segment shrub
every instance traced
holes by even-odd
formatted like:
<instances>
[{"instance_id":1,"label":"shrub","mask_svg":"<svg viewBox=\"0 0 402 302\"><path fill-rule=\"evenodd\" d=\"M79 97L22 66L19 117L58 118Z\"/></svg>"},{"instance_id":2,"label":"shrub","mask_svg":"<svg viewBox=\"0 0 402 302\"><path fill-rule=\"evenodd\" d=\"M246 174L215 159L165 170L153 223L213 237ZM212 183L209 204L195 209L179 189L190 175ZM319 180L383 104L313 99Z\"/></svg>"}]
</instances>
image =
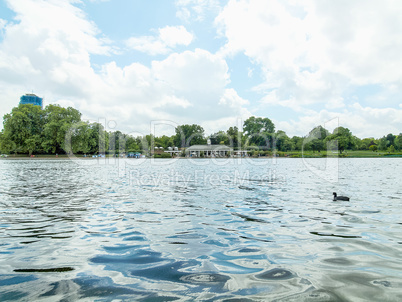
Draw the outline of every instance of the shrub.
<instances>
[{"instance_id":1,"label":"shrub","mask_svg":"<svg viewBox=\"0 0 402 302\"><path fill-rule=\"evenodd\" d=\"M171 158L171 155L168 153L165 152L160 154L156 154L155 153L154 158Z\"/></svg>"}]
</instances>

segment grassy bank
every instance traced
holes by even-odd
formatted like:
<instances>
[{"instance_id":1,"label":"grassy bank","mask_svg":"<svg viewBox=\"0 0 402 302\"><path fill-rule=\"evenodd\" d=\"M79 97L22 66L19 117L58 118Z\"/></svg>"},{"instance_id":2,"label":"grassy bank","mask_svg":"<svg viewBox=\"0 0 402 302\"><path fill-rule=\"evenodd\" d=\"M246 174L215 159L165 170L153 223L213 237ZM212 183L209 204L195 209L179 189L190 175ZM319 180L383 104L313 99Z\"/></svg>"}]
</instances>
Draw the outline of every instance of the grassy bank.
<instances>
[{"instance_id":1,"label":"grassy bank","mask_svg":"<svg viewBox=\"0 0 402 302\"><path fill-rule=\"evenodd\" d=\"M348 150L341 153L334 151L325 151L317 152L307 151L303 152L299 151L291 152L280 152L278 156L293 157L297 158L302 157L314 158L327 157L339 157L344 158L342 157L353 158L368 158L391 157L402 157L402 152L389 153L387 152L377 152L357 150L358 151Z\"/></svg>"}]
</instances>

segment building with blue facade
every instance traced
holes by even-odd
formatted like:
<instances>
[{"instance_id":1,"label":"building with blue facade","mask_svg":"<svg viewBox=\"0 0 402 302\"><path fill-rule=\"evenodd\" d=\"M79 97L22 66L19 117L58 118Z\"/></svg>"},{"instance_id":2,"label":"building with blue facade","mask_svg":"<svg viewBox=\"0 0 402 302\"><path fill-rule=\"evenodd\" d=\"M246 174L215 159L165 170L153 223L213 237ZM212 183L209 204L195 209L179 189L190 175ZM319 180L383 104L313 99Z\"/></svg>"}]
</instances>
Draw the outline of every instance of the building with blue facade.
<instances>
[{"instance_id":1,"label":"building with blue facade","mask_svg":"<svg viewBox=\"0 0 402 302\"><path fill-rule=\"evenodd\" d=\"M30 104L40 106L43 110L43 98L41 98L37 96L34 94L26 94L22 96L21 96L19 105L20 104Z\"/></svg>"}]
</instances>

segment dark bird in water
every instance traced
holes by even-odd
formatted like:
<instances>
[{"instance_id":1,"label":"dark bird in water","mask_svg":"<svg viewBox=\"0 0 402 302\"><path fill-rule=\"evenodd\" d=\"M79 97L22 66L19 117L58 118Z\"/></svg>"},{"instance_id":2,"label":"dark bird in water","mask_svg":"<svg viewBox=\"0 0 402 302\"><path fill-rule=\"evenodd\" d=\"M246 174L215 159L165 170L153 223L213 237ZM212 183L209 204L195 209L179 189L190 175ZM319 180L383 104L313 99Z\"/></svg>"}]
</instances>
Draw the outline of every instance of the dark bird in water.
<instances>
[{"instance_id":1,"label":"dark bird in water","mask_svg":"<svg viewBox=\"0 0 402 302\"><path fill-rule=\"evenodd\" d=\"M349 197L343 196L337 196L337 194L338 193L334 192L333 193L334 196L333 201L343 200L341 201L349 201L350 199Z\"/></svg>"}]
</instances>

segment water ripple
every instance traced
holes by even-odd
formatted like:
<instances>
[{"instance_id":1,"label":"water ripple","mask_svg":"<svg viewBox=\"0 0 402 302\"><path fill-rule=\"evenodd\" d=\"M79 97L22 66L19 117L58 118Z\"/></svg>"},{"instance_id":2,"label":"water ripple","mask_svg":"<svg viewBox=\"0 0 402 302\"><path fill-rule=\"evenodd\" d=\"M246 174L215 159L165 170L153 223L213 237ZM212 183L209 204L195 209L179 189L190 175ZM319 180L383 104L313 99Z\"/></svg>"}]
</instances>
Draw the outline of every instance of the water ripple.
<instances>
[{"instance_id":1,"label":"water ripple","mask_svg":"<svg viewBox=\"0 0 402 302\"><path fill-rule=\"evenodd\" d=\"M67 160L0 160L0 167L0 264L0 301L14 300L29 301L41 300L90 301L136 300L145 301L352 301L358 300L402 301L402 225L400 204L402 181L395 171L401 170L402 162L397 159L339 159L339 180L334 183L327 182L311 172L313 168L325 170L327 159L283 159L247 161L208 160L202 159L196 162L181 160L172 163L168 161L146 162L140 165L127 164L124 168L114 165L81 165ZM332 202L333 191L351 196L351 202Z\"/></svg>"}]
</instances>

